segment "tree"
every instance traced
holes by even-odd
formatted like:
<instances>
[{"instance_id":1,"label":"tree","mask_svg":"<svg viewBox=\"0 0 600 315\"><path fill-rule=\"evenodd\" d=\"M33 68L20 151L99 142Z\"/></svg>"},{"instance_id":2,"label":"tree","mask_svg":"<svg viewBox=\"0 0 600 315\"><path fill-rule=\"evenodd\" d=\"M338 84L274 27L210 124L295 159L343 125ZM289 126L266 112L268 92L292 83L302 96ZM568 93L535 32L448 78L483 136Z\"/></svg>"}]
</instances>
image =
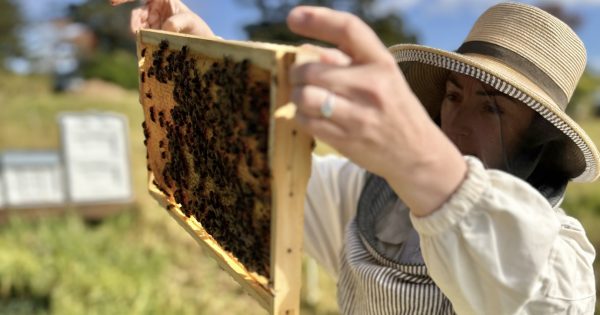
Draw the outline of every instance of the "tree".
<instances>
[{"instance_id":1,"label":"tree","mask_svg":"<svg viewBox=\"0 0 600 315\"><path fill-rule=\"evenodd\" d=\"M539 7L545 11L553 15L575 30L580 27L583 21L581 15L573 12L569 12L562 6L558 4L554 3L549 3L545 4L540 4Z\"/></svg>"},{"instance_id":2,"label":"tree","mask_svg":"<svg viewBox=\"0 0 600 315\"><path fill-rule=\"evenodd\" d=\"M97 41L96 50L90 55L81 60L81 74L87 78L97 78L115 83L125 88L134 89L138 86L136 71L137 67L135 52L135 41L133 36L129 31L130 12L136 4L132 3L114 7L110 6L106 0L90 0L76 5L69 5L68 16L72 21L84 24L95 34Z\"/></svg>"},{"instance_id":3,"label":"tree","mask_svg":"<svg viewBox=\"0 0 600 315\"><path fill-rule=\"evenodd\" d=\"M21 47L18 33L23 23L23 19L20 10L13 0L0 0L0 65L6 57L20 55L21 51Z\"/></svg>"},{"instance_id":4,"label":"tree","mask_svg":"<svg viewBox=\"0 0 600 315\"><path fill-rule=\"evenodd\" d=\"M94 32L98 40L98 49L103 52L109 52L120 49L127 50L133 52L135 48L135 43L131 34L127 31L129 28L130 12L135 7L135 3L126 4L116 7L110 6L106 0L89 0L80 4L69 5L68 16L73 22L78 22L84 24Z\"/></svg>"},{"instance_id":5,"label":"tree","mask_svg":"<svg viewBox=\"0 0 600 315\"><path fill-rule=\"evenodd\" d=\"M294 6L301 5L311 5L324 6L354 13L362 19L373 28L383 42L388 46L396 43L407 42L415 43L417 40L416 35L406 30L401 16L396 13L391 12L384 15L376 14L374 11L376 0L356 0L352 1L344 0L237 0L246 5L257 8L261 17L260 21L246 25L244 29L251 40L286 43L287 44L297 44L305 42L315 42L312 40L308 40L293 33L287 28L286 19L288 13Z\"/></svg>"}]
</instances>

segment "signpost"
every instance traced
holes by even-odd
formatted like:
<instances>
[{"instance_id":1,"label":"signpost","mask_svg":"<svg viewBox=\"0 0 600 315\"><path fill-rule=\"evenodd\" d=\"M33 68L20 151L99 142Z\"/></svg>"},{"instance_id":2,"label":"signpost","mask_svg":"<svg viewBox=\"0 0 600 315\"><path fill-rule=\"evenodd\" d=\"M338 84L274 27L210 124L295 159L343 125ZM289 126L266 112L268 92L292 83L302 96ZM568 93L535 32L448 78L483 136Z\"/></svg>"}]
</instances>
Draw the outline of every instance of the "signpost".
<instances>
[{"instance_id":1,"label":"signpost","mask_svg":"<svg viewBox=\"0 0 600 315\"><path fill-rule=\"evenodd\" d=\"M68 201L73 204L94 204L123 203L131 201L133 197L131 183L129 157L128 128L127 120L123 115L108 113L95 113L65 113L60 115L58 119L62 145L62 154L64 160Z\"/></svg>"},{"instance_id":2,"label":"signpost","mask_svg":"<svg viewBox=\"0 0 600 315\"><path fill-rule=\"evenodd\" d=\"M6 201L4 189L3 180L3 176L2 165L0 161L0 210L4 209L5 207Z\"/></svg>"},{"instance_id":3,"label":"signpost","mask_svg":"<svg viewBox=\"0 0 600 315\"><path fill-rule=\"evenodd\" d=\"M62 173L63 173L61 162L58 153L54 151L8 151L3 154L1 158L1 162L3 170L0 190L5 192L3 200L0 204L12 208L45 207L60 206L64 204L65 196Z\"/></svg>"}]
</instances>

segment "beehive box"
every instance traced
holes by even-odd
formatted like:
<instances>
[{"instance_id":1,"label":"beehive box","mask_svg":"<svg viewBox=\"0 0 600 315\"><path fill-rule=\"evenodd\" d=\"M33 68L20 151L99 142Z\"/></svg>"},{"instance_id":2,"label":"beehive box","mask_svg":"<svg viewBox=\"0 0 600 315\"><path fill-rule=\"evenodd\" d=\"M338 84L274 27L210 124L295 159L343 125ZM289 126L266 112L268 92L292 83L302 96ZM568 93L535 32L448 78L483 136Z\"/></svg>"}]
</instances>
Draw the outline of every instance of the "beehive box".
<instances>
[{"instance_id":1,"label":"beehive box","mask_svg":"<svg viewBox=\"0 0 600 315\"><path fill-rule=\"evenodd\" d=\"M299 314L304 196L310 170L310 153L314 144L310 137L296 130L292 120L275 118L275 112L289 107L290 86L288 80L288 70L293 63L310 60L311 56L293 47L269 44L208 39L159 31L142 30L137 35L140 83L140 100L146 117L143 125L147 155L150 193L187 232L252 296L271 314Z\"/></svg>"}]
</instances>

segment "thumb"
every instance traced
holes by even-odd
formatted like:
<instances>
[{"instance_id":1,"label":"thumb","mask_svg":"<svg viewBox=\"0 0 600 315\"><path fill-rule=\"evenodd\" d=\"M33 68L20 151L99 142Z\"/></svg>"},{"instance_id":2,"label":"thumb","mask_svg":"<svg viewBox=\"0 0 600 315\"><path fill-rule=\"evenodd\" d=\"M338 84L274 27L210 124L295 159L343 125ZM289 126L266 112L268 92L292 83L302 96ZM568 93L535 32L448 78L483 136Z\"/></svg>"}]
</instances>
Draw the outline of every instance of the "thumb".
<instances>
[{"instance_id":1,"label":"thumb","mask_svg":"<svg viewBox=\"0 0 600 315\"><path fill-rule=\"evenodd\" d=\"M110 1L112 6L116 6L127 2L132 2L136 0L112 0Z\"/></svg>"},{"instance_id":2,"label":"thumb","mask_svg":"<svg viewBox=\"0 0 600 315\"><path fill-rule=\"evenodd\" d=\"M195 14L191 12L181 12L183 13L176 14L170 17L163 23L162 28L163 30L168 31L193 35L197 36L208 37L216 37L208 25L199 17Z\"/></svg>"},{"instance_id":3,"label":"thumb","mask_svg":"<svg viewBox=\"0 0 600 315\"><path fill-rule=\"evenodd\" d=\"M147 7L139 7L131 11L130 26L131 32L135 33L141 29L143 28L147 28L148 26L148 11Z\"/></svg>"}]
</instances>

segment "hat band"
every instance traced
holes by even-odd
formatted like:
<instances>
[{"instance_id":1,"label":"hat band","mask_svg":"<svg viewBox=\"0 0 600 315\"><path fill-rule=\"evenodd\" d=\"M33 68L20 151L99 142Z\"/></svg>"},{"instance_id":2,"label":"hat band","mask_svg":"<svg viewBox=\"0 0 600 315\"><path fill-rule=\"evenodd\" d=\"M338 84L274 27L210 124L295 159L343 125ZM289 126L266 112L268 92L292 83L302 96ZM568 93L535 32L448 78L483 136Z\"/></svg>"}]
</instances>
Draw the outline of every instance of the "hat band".
<instances>
[{"instance_id":1,"label":"hat band","mask_svg":"<svg viewBox=\"0 0 600 315\"><path fill-rule=\"evenodd\" d=\"M528 59L504 47L492 43L481 41L469 41L464 43L458 48L457 52L462 54L473 53L491 57L499 60L516 70L520 72L541 88L545 92L564 110L568 102L568 97L564 92L550 76Z\"/></svg>"}]
</instances>

